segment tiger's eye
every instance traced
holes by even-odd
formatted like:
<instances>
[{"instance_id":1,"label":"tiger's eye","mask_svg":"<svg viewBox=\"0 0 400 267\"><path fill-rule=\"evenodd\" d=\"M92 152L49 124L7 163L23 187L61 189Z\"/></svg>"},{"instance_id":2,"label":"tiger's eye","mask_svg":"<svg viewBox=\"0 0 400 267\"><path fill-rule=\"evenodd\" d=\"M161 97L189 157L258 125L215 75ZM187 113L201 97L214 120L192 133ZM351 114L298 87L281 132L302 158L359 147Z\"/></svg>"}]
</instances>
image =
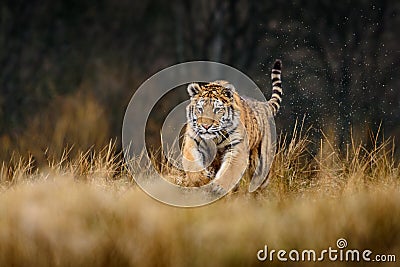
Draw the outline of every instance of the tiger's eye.
<instances>
[{"instance_id":1,"label":"tiger's eye","mask_svg":"<svg viewBox=\"0 0 400 267\"><path fill-rule=\"evenodd\" d=\"M221 112L223 109L222 107L216 107L214 110L215 113Z\"/></svg>"}]
</instances>

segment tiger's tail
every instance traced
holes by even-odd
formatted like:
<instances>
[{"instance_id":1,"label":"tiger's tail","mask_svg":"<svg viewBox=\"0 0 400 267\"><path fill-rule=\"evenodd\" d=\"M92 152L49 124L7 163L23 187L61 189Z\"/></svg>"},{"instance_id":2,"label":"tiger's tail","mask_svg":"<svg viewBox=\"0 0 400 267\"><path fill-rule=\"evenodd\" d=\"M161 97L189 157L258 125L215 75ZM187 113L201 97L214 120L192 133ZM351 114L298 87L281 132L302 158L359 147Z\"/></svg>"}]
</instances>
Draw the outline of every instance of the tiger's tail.
<instances>
[{"instance_id":1,"label":"tiger's tail","mask_svg":"<svg viewBox=\"0 0 400 267\"><path fill-rule=\"evenodd\" d=\"M281 70L282 64L281 60L277 59L276 59L273 67L271 75L272 87L272 96L268 103L271 106L274 117L275 116L279 110L282 100L283 90L282 92L281 77Z\"/></svg>"}]
</instances>

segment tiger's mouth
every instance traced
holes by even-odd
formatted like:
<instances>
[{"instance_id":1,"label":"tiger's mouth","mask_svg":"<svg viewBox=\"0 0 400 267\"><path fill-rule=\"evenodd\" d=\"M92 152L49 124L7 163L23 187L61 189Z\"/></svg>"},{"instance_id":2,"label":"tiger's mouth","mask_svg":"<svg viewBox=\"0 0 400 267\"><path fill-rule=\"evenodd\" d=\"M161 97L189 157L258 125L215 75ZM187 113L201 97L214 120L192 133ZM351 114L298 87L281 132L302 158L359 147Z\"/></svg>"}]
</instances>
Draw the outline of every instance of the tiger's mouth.
<instances>
[{"instance_id":1,"label":"tiger's mouth","mask_svg":"<svg viewBox=\"0 0 400 267\"><path fill-rule=\"evenodd\" d=\"M213 126L215 125L208 126L200 125L200 127L198 129L198 134L204 139L209 139L214 138L218 136L218 129L220 127Z\"/></svg>"},{"instance_id":2,"label":"tiger's mouth","mask_svg":"<svg viewBox=\"0 0 400 267\"><path fill-rule=\"evenodd\" d=\"M214 138L219 135L218 134L217 131L210 129L205 129L200 127L195 130L195 131L197 134L199 136L204 139L210 139Z\"/></svg>"},{"instance_id":3,"label":"tiger's mouth","mask_svg":"<svg viewBox=\"0 0 400 267\"><path fill-rule=\"evenodd\" d=\"M204 132L206 133L202 132L200 132L199 135L201 138L206 139L212 139L218 136L216 135L218 134L214 133Z\"/></svg>"}]
</instances>

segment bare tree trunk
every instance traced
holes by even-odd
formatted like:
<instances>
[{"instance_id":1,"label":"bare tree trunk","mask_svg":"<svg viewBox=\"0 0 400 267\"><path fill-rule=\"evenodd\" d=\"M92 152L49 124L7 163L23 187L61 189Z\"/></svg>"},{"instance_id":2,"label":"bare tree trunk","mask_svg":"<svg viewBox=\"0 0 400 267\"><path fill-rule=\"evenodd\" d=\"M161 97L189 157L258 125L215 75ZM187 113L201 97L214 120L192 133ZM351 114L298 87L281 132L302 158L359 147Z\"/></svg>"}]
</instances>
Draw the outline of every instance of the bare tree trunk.
<instances>
[{"instance_id":1,"label":"bare tree trunk","mask_svg":"<svg viewBox=\"0 0 400 267\"><path fill-rule=\"evenodd\" d=\"M212 27L214 30L214 35L212 41L210 55L210 59L214 61L219 62L222 60L222 50L224 43L224 26L226 26L223 22L225 14L226 13L223 6L222 5L214 11L214 18L213 22Z\"/></svg>"},{"instance_id":2,"label":"bare tree trunk","mask_svg":"<svg viewBox=\"0 0 400 267\"><path fill-rule=\"evenodd\" d=\"M183 62L184 60L184 38L183 34L184 15L185 15L183 3L180 0L177 4L176 2L174 6L175 16L175 21L176 25L175 30L176 28L175 34L175 38L176 44L175 49L176 47L176 57L178 62Z\"/></svg>"}]
</instances>

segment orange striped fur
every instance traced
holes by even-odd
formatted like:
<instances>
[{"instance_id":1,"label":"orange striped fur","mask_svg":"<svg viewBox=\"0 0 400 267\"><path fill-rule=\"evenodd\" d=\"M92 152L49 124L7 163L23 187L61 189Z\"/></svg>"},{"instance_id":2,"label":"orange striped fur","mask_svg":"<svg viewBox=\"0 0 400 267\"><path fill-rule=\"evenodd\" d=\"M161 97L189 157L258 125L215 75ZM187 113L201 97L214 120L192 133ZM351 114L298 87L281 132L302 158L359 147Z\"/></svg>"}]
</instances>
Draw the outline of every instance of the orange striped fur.
<instances>
[{"instance_id":1,"label":"orange striped fur","mask_svg":"<svg viewBox=\"0 0 400 267\"><path fill-rule=\"evenodd\" d=\"M268 174L270 162L272 161L270 152L273 147L271 129L271 120L279 110L282 99L281 74L281 61L277 59L271 73L272 85L272 96L269 101L263 102L244 98L237 93L233 85L226 81L217 81L202 85L195 83L190 84L187 89L192 101L187 107L187 126L184 138L183 149L183 164L186 173L185 186L201 186L211 182L214 193L222 194L231 189L245 172L250 173L252 178L250 182L249 191L255 191L261 184L265 182Z\"/></svg>"}]
</instances>

